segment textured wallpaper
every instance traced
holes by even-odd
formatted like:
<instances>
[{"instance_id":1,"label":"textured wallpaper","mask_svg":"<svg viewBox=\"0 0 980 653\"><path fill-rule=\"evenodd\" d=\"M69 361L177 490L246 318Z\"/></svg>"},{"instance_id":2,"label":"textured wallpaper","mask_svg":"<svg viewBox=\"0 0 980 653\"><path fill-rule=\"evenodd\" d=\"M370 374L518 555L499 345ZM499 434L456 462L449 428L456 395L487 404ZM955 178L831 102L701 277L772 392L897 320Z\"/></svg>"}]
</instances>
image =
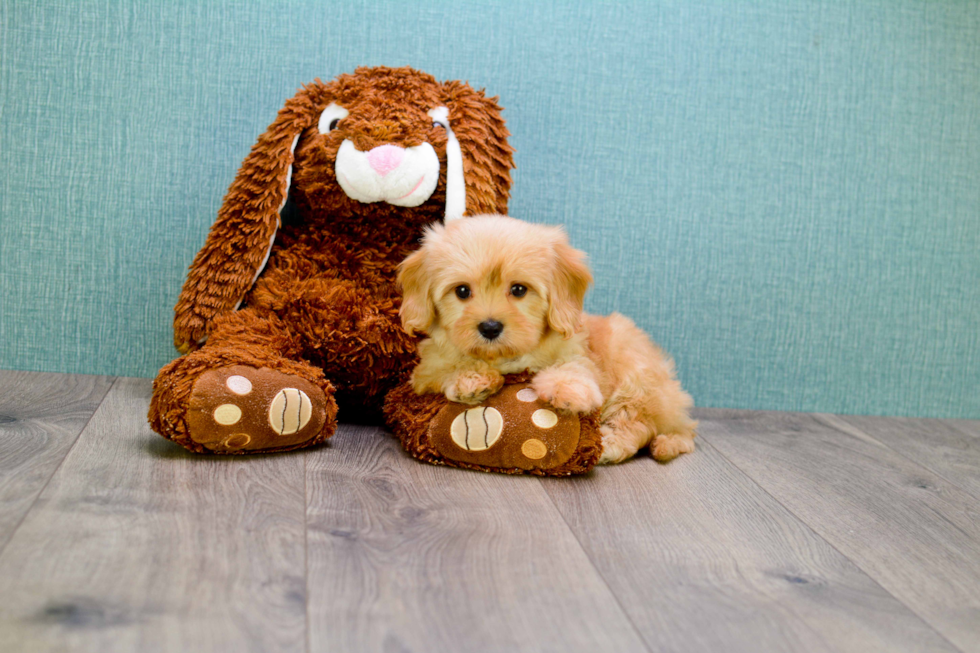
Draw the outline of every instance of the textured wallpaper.
<instances>
[{"instance_id":1,"label":"textured wallpaper","mask_svg":"<svg viewBox=\"0 0 980 653\"><path fill-rule=\"evenodd\" d=\"M171 311L185 274L243 157L289 95L303 82L369 65L413 65L444 79L461 78L500 96L517 151L512 215L566 226L575 244L589 252L597 280L587 307L596 312L620 311L632 317L674 355L682 380L701 406L980 418L980 3L900 0L809 1L541 2L199 2L10 0L0 4L0 368L148 376L173 357Z\"/></svg>"}]
</instances>

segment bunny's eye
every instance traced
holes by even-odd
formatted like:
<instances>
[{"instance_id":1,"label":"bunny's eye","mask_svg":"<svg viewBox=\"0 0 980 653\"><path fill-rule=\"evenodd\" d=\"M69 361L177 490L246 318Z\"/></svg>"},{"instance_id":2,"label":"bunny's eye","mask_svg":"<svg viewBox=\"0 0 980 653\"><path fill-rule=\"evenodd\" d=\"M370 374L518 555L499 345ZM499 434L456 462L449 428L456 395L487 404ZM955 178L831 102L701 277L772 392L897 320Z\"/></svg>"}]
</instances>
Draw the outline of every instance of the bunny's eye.
<instances>
[{"instance_id":1,"label":"bunny's eye","mask_svg":"<svg viewBox=\"0 0 980 653\"><path fill-rule=\"evenodd\" d=\"M444 130L446 129L446 126L440 122L436 121L432 123L433 128L438 128Z\"/></svg>"},{"instance_id":2,"label":"bunny's eye","mask_svg":"<svg viewBox=\"0 0 980 653\"><path fill-rule=\"evenodd\" d=\"M330 103L323 111L320 116L317 127L320 133L325 134L338 128L339 121L347 117L349 114L348 110L334 103Z\"/></svg>"}]
</instances>

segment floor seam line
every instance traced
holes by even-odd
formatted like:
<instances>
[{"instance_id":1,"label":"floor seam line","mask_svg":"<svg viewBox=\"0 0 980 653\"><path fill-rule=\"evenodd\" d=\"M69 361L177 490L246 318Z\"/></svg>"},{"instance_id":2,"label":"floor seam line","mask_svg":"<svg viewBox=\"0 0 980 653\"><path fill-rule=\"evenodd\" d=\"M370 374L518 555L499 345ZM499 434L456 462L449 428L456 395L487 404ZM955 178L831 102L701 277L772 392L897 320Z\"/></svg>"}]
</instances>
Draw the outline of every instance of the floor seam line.
<instances>
[{"instance_id":1,"label":"floor seam line","mask_svg":"<svg viewBox=\"0 0 980 653\"><path fill-rule=\"evenodd\" d=\"M649 653L654 653L654 650L646 639L629 613L625 608L621 600L613 590L605 576L602 572L596 565L582 543L575 531L568 522L564 514L555 502L554 499L544 486L544 480L538 477L537 482L547 497L576 543L582 553L588 561L599 578L634 631L639 640Z\"/></svg>"},{"instance_id":2,"label":"floor seam line","mask_svg":"<svg viewBox=\"0 0 980 653\"><path fill-rule=\"evenodd\" d=\"M777 497L764 487L750 474L727 456L718 448L711 443L710 438L705 438L703 433L699 432L702 441L749 480L754 485L802 524L807 530L841 556L856 568L872 583L914 615L940 638L948 643L954 650L966 653L921 614L881 584L878 579L874 576L860 564L842 551L819 532L808 522L787 506Z\"/></svg>"},{"instance_id":3,"label":"floor seam line","mask_svg":"<svg viewBox=\"0 0 980 653\"><path fill-rule=\"evenodd\" d=\"M310 589L309 576L309 499L308 476L311 453L307 450L303 456L303 521L304 527L303 531L304 543L304 604L305 626L305 647L306 653L311 653L311 629L309 593Z\"/></svg>"},{"instance_id":4,"label":"floor seam line","mask_svg":"<svg viewBox=\"0 0 980 653\"><path fill-rule=\"evenodd\" d=\"M115 387L121 377L111 377L112 381L96 407L86 421L83 427L79 430L70 446L47 479L43 485L37 492L27 509L10 532L10 535L0 548L0 557L1 559L8 545L14 538L19 529L32 511L36 505L40 497L49 485L51 481L61 468L77 444L81 436L87 429L110 393Z\"/></svg>"},{"instance_id":5,"label":"floor seam line","mask_svg":"<svg viewBox=\"0 0 980 653\"><path fill-rule=\"evenodd\" d=\"M951 480L922 461L911 458L881 439L874 436L857 426L844 420L846 426L854 429L871 440L912 464L925 470L946 482L953 487L963 492L975 500L980 501L980 496L976 496L972 491L963 487L956 482ZM835 414L823 413L813 413L820 423L844 435L851 435L833 423L834 419L843 419ZM833 418L824 421L826 417ZM968 537L976 539L973 535Z\"/></svg>"}]
</instances>

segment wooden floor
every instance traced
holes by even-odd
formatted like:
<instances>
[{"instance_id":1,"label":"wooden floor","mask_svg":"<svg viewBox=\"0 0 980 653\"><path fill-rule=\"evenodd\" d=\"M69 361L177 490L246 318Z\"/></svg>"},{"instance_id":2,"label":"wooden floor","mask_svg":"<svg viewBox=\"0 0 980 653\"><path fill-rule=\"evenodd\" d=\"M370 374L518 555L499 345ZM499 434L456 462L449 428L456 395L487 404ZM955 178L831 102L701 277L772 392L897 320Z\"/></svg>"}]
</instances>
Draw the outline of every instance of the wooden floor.
<instances>
[{"instance_id":1,"label":"wooden floor","mask_svg":"<svg viewBox=\"0 0 980 653\"><path fill-rule=\"evenodd\" d=\"M980 651L980 422L703 410L698 451L664 466L644 457L573 480L499 476L425 465L408 457L393 438L376 428L343 426L329 444L312 450L260 457L195 456L152 433L145 422L151 382L139 379L0 372L0 651L383 651L387 652L546 651Z\"/></svg>"}]
</instances>

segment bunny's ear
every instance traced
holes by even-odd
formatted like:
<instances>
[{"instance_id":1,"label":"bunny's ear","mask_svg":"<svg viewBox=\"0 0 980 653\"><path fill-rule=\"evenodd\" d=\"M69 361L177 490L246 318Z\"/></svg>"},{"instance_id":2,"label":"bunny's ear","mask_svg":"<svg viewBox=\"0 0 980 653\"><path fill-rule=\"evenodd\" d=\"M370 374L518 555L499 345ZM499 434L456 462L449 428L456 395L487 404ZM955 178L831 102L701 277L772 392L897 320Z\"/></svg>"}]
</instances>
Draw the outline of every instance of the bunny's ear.
<instances>
[{"instance_id":1,"label":"bunny's ear","mask_svg":"<svg viewBox=\"0 0 980 653\"><path fill-rule=\"evenodd\" d=\"M206 337L214 317L237 307L267 262L279 224L279 213L288 196L294 148L303 130L317 124L321 113L329 103L327 87L317 80L286 102L275 120L260 137L243 163L224 200L204 246L193 261L175 309L175 344L182 353L197 348Z\"/></svg>"},{"instance_id":2,"label":"bunny's ear","mask_svg":"<svg viewBox=\"0 0 980 653\"><path fill-rule=\"evenodd\" d=\"M454 198L464 195L465 215L493 213L506 214L511 183L510 170L514 168L513 151L507 141L509 135L496 97L487 98L483 91L477 91L461 81L449 81L442 85L443 100L448 111L447 128L450 138L447 148L447 221L459 217L464 213L453 209ZM462 170L460 174L454 172L454 141L458 142L459 157ZM465 193L460 193L458 188L459 176L465 179Z\"/></svg>"}]
</instances>

